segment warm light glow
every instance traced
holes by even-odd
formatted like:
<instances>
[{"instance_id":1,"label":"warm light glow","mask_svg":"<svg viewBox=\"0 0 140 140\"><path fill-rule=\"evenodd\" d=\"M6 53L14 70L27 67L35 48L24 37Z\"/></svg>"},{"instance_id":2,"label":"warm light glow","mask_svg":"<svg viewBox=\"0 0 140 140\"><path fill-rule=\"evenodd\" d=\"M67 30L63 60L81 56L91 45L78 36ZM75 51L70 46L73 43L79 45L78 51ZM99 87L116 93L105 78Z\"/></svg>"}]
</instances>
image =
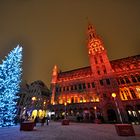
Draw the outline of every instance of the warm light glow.
<instances>
[{"instance_id":1,"label":"warm light glow","mask_svg":"<svg viewBox=\"0 0 140 140\"><path fill-rule=\"evenodd\" d=\"M67 102L65 102L64 104L66 107L67 103Z\"/></svg>"},{"instance_id":2,"label":"warm light glow","mask_svg":"<svg viewBox=\"0 0 140 140\"><path fill-rule=\"evenodd\" d=\"M83 101L84 102L86 102L85 98Z\"/></svg>"},{"instance_id":3,"label":"warm light glow","mask_svg":"<svg viewBox=\"0 0 140 140\"><path fill-rule=\"evenodd\" d=\"M116 97L116 93L112 93L112 97L115 98Z\"/></svg>"},{"instance_id":4,"label":"warm light glow","mask_svg":"<svg viewBox=\"0 0 140 140\"><path fill-rule=\"evenodd\" d=\"M99 102L99 98L97 98L96 97L95 102Z\"/></svg>"},{"instance_id":5,"label":"warm light glow","mask_svg":"<svg viewBox=\"0 0 140 140\"><path fill-rule=\"evenodd\" d=\"M68 98L67 103L71 103L70 98L69 100Z\"/></svg>"},{"instance_id":6,"label":"warm light glow","mask_svg":"<svg viewBox=\"0 0 140 140\"><path fill-rule=\"evenodd\" d=\"M91 103L92 102L95 100L91 99Z\"/></svg>"},{"instance_id":7,"label":"warm light glow","mask_svg":"<svg viewBox=\"0 0 140 140\"><path fill-rule=\"evenodd\" d=\"M138 87L136 87L137 92L140 93L140 88Z\"/></svg>"},{"instance_id":8,"label":"warm light glow","mask_svg":"<svg viewBox=\"0 0 140 140\"><path fill-rule=\"evenodd\" d=\"M32 97L32 100L35 101L36 99L36 97Z\"/></svg>"},{"instance_id":9,"label":"warm light glow","mask_svg":"<svg viewBox=\"0 0 140 140\"><path fill-rule=\"evenodd\" d=\"M43 111L41 109L38 111L38 115L40 119L43 115Z\"/></svg>"},{"instance_id":10,"label":"warm light glow","mask_svg":"<svg viewBox=\"0 0 140 140\"><path fill-rule=\"evenodd\" d=\"M94 108L95 111L97 109L95 105Z\"/></svg>"},{"instance_id":11,"label":"warm light glow","mask_svg":"<svg viewBox=\"0 0 140 140\"><path fill-rule=\"evenodd\" d=\"M32 113L32 115L31 116L35 118L37 115L37 110L33 110Z\"/></svg>"}]
</instances>

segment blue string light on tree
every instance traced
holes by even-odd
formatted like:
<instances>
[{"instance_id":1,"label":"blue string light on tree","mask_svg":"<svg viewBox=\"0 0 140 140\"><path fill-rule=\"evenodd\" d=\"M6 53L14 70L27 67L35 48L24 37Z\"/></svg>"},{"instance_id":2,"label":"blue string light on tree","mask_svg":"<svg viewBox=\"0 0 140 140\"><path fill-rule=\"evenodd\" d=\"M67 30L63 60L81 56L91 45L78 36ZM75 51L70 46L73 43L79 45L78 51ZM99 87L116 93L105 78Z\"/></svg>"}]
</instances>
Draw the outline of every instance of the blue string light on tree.
<instances>
[{"instance_id":1,"label":"blue string light on tree","mask_svg":"<svg viewBox=\"0 0 140 140\"><path fill-rule=\"evenodd\" d=\"M20 47L19 45L11 51L5 59L6 60L3 60L1 65L0 66L0 127L9 126L15 125L15 120L17 108L16 107L18 97L17 94L19 92L21 79L22 70L21 66L22 62L22 47Z\"/></svg>"}]
</instances>

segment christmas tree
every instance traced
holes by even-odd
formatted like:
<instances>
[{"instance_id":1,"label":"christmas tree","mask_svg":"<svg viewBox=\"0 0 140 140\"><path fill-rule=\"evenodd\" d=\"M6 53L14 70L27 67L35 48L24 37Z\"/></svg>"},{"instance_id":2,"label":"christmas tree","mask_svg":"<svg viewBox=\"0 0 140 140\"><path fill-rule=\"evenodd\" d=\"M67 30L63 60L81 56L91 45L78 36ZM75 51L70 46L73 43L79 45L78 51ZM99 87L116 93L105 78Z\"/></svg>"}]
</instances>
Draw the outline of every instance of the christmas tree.
<instances>
[{"instance_id":1,"label":"christmas tree","mask_svg":"<svg viewBox=\"0 0 140 140\"><path fill-rule=\"evenodd\" d=\"M20 47L19 45L11 51L5 59L6 60L3 60L1 65L0 66L0 127L6 126L10 126L15 125L15 124L16 110L17 112L16 106L18 97L17 94L19 92L21 79L21 75L22 71L21 67L22 59L22 47Z\"/></svg>"}]
</instances>

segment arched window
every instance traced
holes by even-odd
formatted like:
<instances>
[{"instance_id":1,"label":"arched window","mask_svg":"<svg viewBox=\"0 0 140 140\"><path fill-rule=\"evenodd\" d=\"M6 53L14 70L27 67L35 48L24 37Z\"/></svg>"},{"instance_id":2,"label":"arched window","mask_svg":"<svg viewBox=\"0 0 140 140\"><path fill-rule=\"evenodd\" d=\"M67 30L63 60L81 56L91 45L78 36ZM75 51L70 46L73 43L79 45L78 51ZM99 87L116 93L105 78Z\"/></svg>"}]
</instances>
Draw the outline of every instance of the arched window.
<instances>
[{"instance_id":1,"label":"arched window","mask_svg":"<svg viewBox=\"0 0 140 140\"><path fill-rule=\"evenodd\" d=\"M107 73L106 68L103 64L102 68L105 75Z\"/></svg>"},{"instance_id":2,"label":"arched window","mask_svg":"<svg viewBox=\"0 0 140 140\"><path fill-rule=\"evenodd\" d=\"M126 96L128 100L131 100L128 90L124 90Z\"/></svg>"},{"instance_id":3,"label":"arched window","mask_svg":"<svg viewBox=\"0 0 140 140\"><path fill-rule=\"evenodd\" d=\"M121 84L125 84L125 82L123 78L121 76L119 79Z\"/></svg>"},{"instance_id":4,"label":"arched window","mask_svg":"<svg viewBox=\"0 0 140 140\"><path fill-rule=\"evenodd\" d=\"M93 97L90 96L89 99L90 102L93 102Z\"/></svg>"},{"instance_id":5,"label":"arched window","mask_svg":"<svg viewBox=\"0 0 140 140\"><path fill-rule=\"evenodd\" d=\"M130 81L127 76L124 76L126 83L129 84L130 82Z\"/></svg>"},{"instance_id":6,"label":"arched window","mask_svg":"<svg viewBox=\"0 0 140 140\"><path fill-rule=\"evenodd\" d=\"M131 76L132 82L136 83L137 82L136 78L132 75Z\"/></svg>"},{"instance_id":7,"label":"arched window","mask_svg":"<svg viewBox=\"0 0 140 140\"><path fill-rule=\"evenodd\" d=\"M80 84L78 84L79 90L82 90L82 85Z\"/></svg>"},{"instance_id":8,"label":"arched window","mask_svg":"<svg viewBox=\"0 0 140 140\"><path fill-rule=\"evenodd\" d=\"M136 74L137 81L139 81L140 83L140 75L138 74Z\"/></svg>"},{"instance_id":9,"label":"arched window","mask_svg":"<svg viewBox=\"0 0 140 140\"><path fill-rule=\"evenodd\" d=\"M96 65L98 63L97 59L98 58L94 57L95 63Z\"/></svg>"},{"instance_id":10,"label":"arched window","mask_svg":"<svg viewBox=\"0 0 140 140\"><path fill-rule=\"evenodd\" d=\"M92 84L92 88L95 88L95 83L94 82L90 83Z\"/></svg>"},{"instance_id":11,"label":"arched window","mask_svg":"<svg viewBox=\"0 0 140 140\"><path fill-rule=\"evenodd\" d=\"M101 55L100 54L100 59L101 63L103 63L103 59Z\"/></svg>"},{"instance_id":12,"label":"arched window","mask_svg":"<svg viewBox=\"0 0 140 140\"><path fill-rule=\"evenodd\" d=\"M100 70L97 70L98 75L100 75Z\"/></svg>"},{"instance_id":13,"label":"arched window","mask_svg":"<svg viewBox=\"0 0 140 140\"><path fill-rule=\"evenodd\" d=\"M98 66L96 67L97 73L99 76L100 74L100 67Z\"/></svg>"},{"instance_id":14,"label":"arched window","mask_svg":"<svg viewBox=\"0 0 140 140\"><path fill-rule=\"evenodd\" d=\"M65 87L63 87L63 91L65 91Z\"/></svg>"},{"instance_id":15,"label":"arched window","mask_svg":"<svg viewBox=\"0 0 140 140\"><path fill-rule=\"evenodd\" d=\"M77 90L77 85L74 85L74 89Z\"/></svg>"},{"instance_id":16,"label":"arched window","mask_svg":"<svg viewBox=\"0 0 140 140\"><path fill-rule=\"evenodd\" d=\"M75 103L78 103L78 99L79 98L75 97Z\"/></svg>"},{"instance_id":17,"label":"arched window","mask_svg":"<svg viewBox=\"0 0 140 140\"><path fill-rule=\"evenodd\" d=\"M91 86L90 83L87 83L88 88L92 87Z\"/></svg>"},{"instance_id":18,"label":"arched window","mask_svg":"<svg viewBox=\"0 0 140 140\"><path fill-rule=\"evenodd\" d=\"M74 103L74 97L71 98L71 103Z\"/></svg>"},{"instance_id":19,"label":"arched window","mask_svg":"<svg viewBox=\"0 0 140 140\"><path fill-rule=\"evenodd\" d=\"M69 87L68 85L66 90L69 91Z\"/></svg>"},{"instance_id":20,"label":"arched window","mask_svg":"<svg viewBox=\"0 0 140 140\"><path fill-rule=\"evenodd\" d=\"M121 93L123 100L125 100L126 99L124 94L122 90Z\"/></svg>"},{"instance_id":21,"label":"arched window","mask_svg":"<svg viewBox=\"0 0 140 140\"><path fill-rule=\"evenodd\" d=\"M71 90L73 90L73 85L71 85Z\"/></svg>"},{"instance_id":22,"label":"arched window","mask_svg":"<svg viewBox=\"0 0 140 140\"><path fill-rule=\"evenodd\" d=\"M80 102L82 103L83 102L83 98L81 96L80 98Z\"/></svg>"},{"instance_id":23,"label":"arched window","mask_svg":"<svg viewBox=\"0 0 140 140\"><path fill-rule=\"evenodd\" d=\"M133 98L135 99L136 97L136 95L133 89L130 89L130 92Z\"/></svg>"}]
</instances>

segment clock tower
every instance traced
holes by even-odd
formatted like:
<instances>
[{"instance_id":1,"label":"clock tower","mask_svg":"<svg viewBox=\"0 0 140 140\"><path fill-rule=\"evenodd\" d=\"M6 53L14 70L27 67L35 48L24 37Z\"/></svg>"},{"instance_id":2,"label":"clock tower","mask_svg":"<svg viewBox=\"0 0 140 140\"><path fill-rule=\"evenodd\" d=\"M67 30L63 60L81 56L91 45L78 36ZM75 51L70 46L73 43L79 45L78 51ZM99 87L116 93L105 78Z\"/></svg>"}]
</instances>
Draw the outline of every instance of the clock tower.
<instances>
[{"instance_id":1,"label":"clock tower","mask_svg":"<svg viewBox=\"0 0 140 140\"><path fill-rule=\"evenodd\" d=\"M87 38L88 42L87 47L88 48L88 52L91 68L93 75L97 77L101 75L106 75L110 73L112 73L112 69L108 58L107 56L107 52L105 48L104 47L103 41L100 38L96 33L95 28L94 29L93 25L89 24L88 27L87 34L88 40Z\"/></svg>"}]
</instances>

